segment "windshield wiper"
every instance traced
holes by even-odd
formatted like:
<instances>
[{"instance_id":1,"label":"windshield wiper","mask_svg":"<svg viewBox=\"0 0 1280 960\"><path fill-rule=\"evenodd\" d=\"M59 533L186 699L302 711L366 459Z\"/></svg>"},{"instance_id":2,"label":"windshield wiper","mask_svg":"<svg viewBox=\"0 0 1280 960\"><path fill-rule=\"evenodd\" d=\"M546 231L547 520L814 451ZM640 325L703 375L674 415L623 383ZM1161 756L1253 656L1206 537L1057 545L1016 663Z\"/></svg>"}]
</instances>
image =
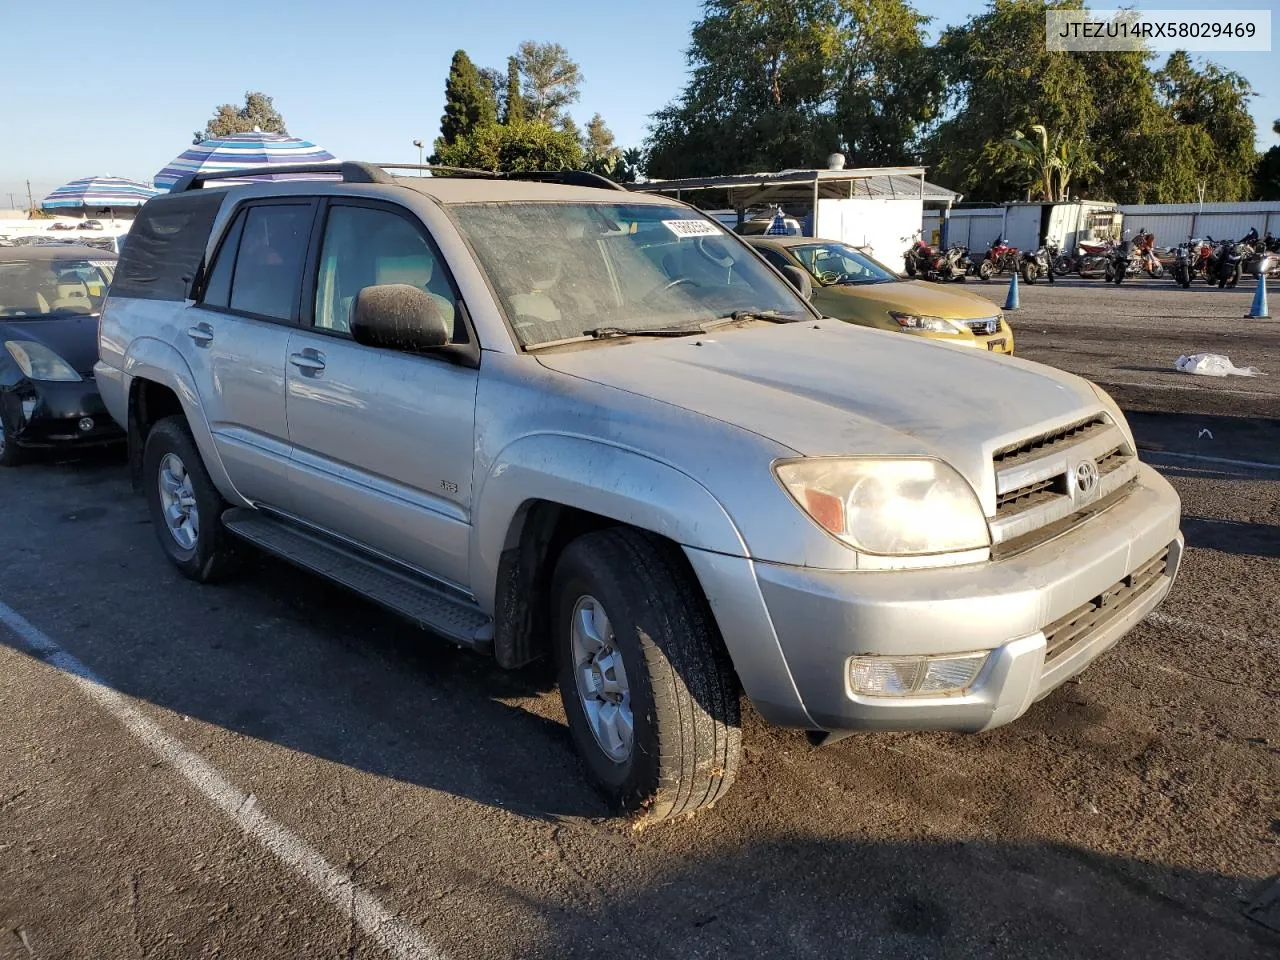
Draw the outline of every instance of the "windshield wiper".
<instances>
[{"instance_id":1,"label":"windshield wiper","mask_svg":"<svg viewBox=\"0 0 1280 960\"><path fill-rule=\"evenodd\" d=\"M698 332L698 328L626 328L614 326L606 326L583 331L583 337L594 339L606 339L622 337L670 337L687 336Z\"/></svg>"}]
</instances>

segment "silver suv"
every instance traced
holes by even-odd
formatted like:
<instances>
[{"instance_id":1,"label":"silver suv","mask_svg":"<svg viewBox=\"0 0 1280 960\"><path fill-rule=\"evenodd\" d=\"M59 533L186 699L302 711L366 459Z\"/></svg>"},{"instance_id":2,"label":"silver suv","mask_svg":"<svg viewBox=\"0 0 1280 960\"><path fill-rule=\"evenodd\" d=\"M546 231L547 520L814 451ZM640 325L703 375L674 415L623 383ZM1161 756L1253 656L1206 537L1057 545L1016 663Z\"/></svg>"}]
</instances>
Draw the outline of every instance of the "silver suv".
<instances>
[{"instance_id":1,"label":"silver suv","mask_svg":"<svg viewBox=\"0 0 1280 960\"><path fill-rule=\"evenodd\" d=\"M188 578L207 582L230 574L248 543L315 572L511 669L553 656L571 734L593 779L618 806L656 820L714 803L732 785L740 760L740 693L769 721L806 730L816 744L859 730L984 730L1009 722L1100 655L1166 597L1181 560L1180 502L1169 484L1138 460L1131 431L1110 397L1084 380L1056 370L821 318L787 278L715 221L677 201L593 184L588 175L391 177L382 167L350 163L290 171L329 177L208 189L189 179L141 210L103 315L96 378L109 411L129 433L133 474L146 493L162 549Z\"/></svg>"}]
</instances>

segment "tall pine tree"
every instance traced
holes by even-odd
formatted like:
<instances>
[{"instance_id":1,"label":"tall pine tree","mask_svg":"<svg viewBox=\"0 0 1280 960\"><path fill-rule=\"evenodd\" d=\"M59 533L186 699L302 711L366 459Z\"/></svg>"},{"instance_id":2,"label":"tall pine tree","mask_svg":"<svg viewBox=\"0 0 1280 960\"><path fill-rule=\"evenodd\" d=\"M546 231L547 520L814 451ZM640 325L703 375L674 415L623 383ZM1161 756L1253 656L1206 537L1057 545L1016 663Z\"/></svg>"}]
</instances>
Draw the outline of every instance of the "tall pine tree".
<instances>
[{"instance_id":1,"label":"tall pine tree","mask_svg":"<svg viewBox=\"0 0 1280 960\"><path fill-rule=\"evenodd\" d=\"M464 50L458 50L453 56L445 90L445 110L441 120L441 134L434 144L437 153L478 128L496 123L497 108L493 92Z\"/></svg>"},{"instance_id":2,"label":"tall pine tree","mask_svg":"<svg viewBox=\"0 0 1280 960\"><path fill-rule=\"evenodd\" d=\"M519 59L515 56L509 56L507 64L506 89L502 119L503 124L512 124L527 119L527 111L521 88L521 76Z\"/></svg>"}]
</instances>

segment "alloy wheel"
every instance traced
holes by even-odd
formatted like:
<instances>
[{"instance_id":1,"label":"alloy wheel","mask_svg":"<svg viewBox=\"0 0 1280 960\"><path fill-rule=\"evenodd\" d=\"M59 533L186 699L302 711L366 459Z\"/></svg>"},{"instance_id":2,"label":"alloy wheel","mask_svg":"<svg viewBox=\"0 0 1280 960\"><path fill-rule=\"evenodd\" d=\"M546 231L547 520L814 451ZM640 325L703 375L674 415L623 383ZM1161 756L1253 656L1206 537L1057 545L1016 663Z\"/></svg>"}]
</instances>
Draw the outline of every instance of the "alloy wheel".
<instances>
[{"instance_id":1,"label":"alloy wheel","mask_svg":"<svg viewBox=\"0 0 1280 960\"><path fill-rule=\"evenodd\" d=\"M615 763L624 763L631 755L634 737L634 724L629 686L621 654L617 647L614 631L604 607L593 597L587 595L579 598L574 607L570 626L573 667L578 695L590 728L600 749Z\"/></svg>"}]
</instances>

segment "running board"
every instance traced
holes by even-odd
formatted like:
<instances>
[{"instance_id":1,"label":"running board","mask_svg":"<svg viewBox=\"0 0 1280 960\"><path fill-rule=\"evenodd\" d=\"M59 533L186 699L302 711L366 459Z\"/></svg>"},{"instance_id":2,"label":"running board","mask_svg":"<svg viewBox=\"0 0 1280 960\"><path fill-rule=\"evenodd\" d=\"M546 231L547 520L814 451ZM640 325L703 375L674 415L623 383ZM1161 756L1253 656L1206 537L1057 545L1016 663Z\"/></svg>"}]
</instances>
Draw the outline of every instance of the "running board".
<instances>
[{"instance_id":1,"label":"running board","mask_svg":"<svg viewBox=\"0 0 1280 960\"><path fill-rule=\"evenodd\" d=\"M229 532L271 554L340 585L460 645L485 653L492 652L493 623L491 619L473 604L424 579L396 569L359 550L253 509L231 508L222 513L221 521Z\"/></svg>"}]
</instances>

